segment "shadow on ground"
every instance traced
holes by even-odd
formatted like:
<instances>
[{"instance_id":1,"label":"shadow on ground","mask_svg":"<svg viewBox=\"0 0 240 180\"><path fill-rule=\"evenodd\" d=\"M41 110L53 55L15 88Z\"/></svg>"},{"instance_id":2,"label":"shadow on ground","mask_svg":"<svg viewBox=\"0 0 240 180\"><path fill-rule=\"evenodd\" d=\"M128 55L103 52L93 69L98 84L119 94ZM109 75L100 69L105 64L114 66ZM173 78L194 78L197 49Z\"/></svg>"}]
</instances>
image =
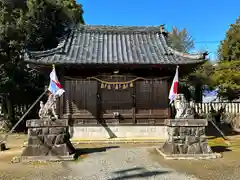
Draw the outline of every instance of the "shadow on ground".
<instances>
[{"instance_id":1,"label":"shadow on ground","mask_svg":"<svg viewBox=\"0 0 240 180\"><path fill-rule=\"evenodd\" d=\"M158 175L163 174L170 173L170 171L149 171L146 169L142 167L137 167L135 168L127 169L119 171L117 171L113 172L114 175L118 175L119 176L115 178L111 178L107 180L115 180L128 179L139 178L139 179L141 178L145 178Z\"/></svg>"},{"instance_id":2,"label":"shadow on ground","mask_svg":"<svg viewBox=\"0 0 240 180\"><path fill-rule=\"evenodd\" d=\"M93 153L104 152L110 149L117 148L121 147L119 146L109 146L107 147L90 148L76 148L75 153L75 154L74 158L77 159L78 159L79 156Z\"/></svg>"},{"instance_id":3,"label":"shadow on ground","mask_svg":"<svg viewBox=\"0 0 240 180\"><path fill-rule=\"evenodd\" d=\"M218 153L220 153L232 151L232 150L225 146L212 146L211 148L213 152Z\"/></svg>"},{"instance_id":4,"label":"shadow on ground","mask_svg":"<svg viewBox=\"0 0 240 180\"><path fill-rule=\"evenodd\" d=\"M234 131L229 124L223 123L216 123L217 127L223 132L225 136L232 136L239 135L239 133ZM220 137L221 137L221 135L219 131L215 128L211 122L210 123L209 121L208 126L206 129L206 135L208 136L212 136L213 138Z\"/></svg>"}]
</instances>

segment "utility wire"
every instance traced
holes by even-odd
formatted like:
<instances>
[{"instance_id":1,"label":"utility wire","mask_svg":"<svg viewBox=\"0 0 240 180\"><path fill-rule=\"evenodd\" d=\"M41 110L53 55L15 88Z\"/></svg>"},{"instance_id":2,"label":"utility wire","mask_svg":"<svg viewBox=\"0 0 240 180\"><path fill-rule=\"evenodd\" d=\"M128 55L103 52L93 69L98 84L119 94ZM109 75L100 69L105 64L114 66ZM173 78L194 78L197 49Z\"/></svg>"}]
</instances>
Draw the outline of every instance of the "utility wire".
<instances>
[{"instance_id":1,"label":"utility wire","mask_svg":"<svg viewBox=\"0 0 240 180\"><path fill-rule=\"evenodd\" d=\"M216 44L222 42L220 41L197 41L193 43L196 44L196 43L199 44Z\"/></svg>"}]
</instances>

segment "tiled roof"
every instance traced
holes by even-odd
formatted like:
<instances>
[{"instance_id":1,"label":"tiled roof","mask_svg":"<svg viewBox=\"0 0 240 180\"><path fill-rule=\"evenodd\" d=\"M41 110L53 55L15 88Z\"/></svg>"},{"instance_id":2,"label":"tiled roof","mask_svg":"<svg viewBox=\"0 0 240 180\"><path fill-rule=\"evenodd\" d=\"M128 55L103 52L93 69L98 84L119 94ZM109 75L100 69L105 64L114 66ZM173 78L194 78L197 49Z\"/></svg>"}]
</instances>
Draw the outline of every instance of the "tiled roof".
<instances>
[{"instance_id":1,"label":"tiled roof","mask_svg":"<svg viewBox=\"0 0 240 180\"><path fill-rule=\"evenodd\" d=\"M66 39L59 44L56 48L50 50L29 52L25 54L25 61L43 64L120 64L194 64L203 62L205 58L205 54L192 55L180 53L172 49L168 46L165 38L166 34L164 31L163 26L151 27L142 27L110 26L98 26L80 25L77 27L73 28L71 32Z\"/></svg>"}]
</instances>

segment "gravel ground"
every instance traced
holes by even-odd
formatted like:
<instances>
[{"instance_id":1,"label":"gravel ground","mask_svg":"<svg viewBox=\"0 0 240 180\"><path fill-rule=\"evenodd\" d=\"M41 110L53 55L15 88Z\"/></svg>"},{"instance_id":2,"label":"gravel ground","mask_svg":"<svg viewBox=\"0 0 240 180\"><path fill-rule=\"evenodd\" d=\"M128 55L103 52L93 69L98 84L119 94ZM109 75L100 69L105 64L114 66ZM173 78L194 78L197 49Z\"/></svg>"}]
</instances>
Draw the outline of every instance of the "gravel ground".
<instances>
[{"instance_id":1,"label":"gravel ground","mask_svg":"<svg viewBox=\"0 0 240 180\"><path fill-rule=\"evenodd\" d=\"M214 138L209 140L209 143L213 151L216 152L221 153L223 157L221 158L205 160L167 160L160 156L156 150L150 150L150 156L153 160L157 162L162 166L166 168L170 167L170 168L174 169L178 172L181 172L193 175L198 178L202 180L238 180L240 176L240 136L235 136L233 137L228 137L229 139L230 145L225 141L221 138Z\"/></svg>"},{"instance_id":2,"label":"gravel ground","mask_svg":"<svg viewBox=\"0 0 240 180\"><path fill-rule=\"evenodd\" d=\"M76 162L66 163L51 163L44 165L39 166L30 164L26 165L18 164L13 164L4 170L3 166L1 168L0 179L7 180L52 180L120 180L129 179L134 180L138 180L142 179L151 180L157 179L166 180L198 180L192 176L187 175L182 173L178 173L170 169L161 167L158 163L151 160L147 147L136 147L134 148L122 148L110 149L105 152L95 153L90 154L85 158Z\"/></svg>"},{"instance_id":3,"label":"gravel ground","mask_svg":"<svg viewBox=\"0 0 240 180\"><path fill-rule=\"evenodd\" d=\"M71 165L72 173L73 177L77 180L113 180L128 179L137 180L141 179L152 180L158 179L165 180L196 180L198 179L182 174L178 173L166 168L162 168L159 164L152 161L149 156L148 148L144 147L138 148L127 148L113 149L107 152L100 153L96 154L92 154L91 157L86 158L80 163L75 165Z\"/></svg>"}]
</instances>

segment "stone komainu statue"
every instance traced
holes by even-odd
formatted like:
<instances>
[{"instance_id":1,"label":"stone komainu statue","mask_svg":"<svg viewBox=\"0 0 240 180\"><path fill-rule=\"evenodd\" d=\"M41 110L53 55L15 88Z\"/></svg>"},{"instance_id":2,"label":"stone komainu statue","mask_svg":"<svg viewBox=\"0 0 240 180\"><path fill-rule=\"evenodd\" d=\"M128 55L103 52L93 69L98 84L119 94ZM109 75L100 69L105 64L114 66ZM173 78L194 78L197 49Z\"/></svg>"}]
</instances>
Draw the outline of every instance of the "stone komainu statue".
<instances>
[{"instance_id":1,"label":"stone komainu statue","mask_svg":"<svg viewBox=\"0 0 240 180\"><path fill-rule=\"evenodd\" d=\"M184 119L188 118L193 119L194 117L194 112L192 108L191 109L190 105L185 98L183 94L177 94L175 97L174 101L174 105L176 110L176 113L175 118L180 118Z\"/></svg>"},{"instance_id":2,"label":"stone komainu statue","mask_svg":"<svg viewBox=\"0 0 240 180\"><path fill-rule=\"evenodd\" d=\"M43 101L40 101L40 105L39 116L40 119L44 119L46 118L50 120L54 119L58 119L58 117L56 113L56 96L52 94L49 94L47 102L44 105Z\"/></svg>"}]
</instances>

